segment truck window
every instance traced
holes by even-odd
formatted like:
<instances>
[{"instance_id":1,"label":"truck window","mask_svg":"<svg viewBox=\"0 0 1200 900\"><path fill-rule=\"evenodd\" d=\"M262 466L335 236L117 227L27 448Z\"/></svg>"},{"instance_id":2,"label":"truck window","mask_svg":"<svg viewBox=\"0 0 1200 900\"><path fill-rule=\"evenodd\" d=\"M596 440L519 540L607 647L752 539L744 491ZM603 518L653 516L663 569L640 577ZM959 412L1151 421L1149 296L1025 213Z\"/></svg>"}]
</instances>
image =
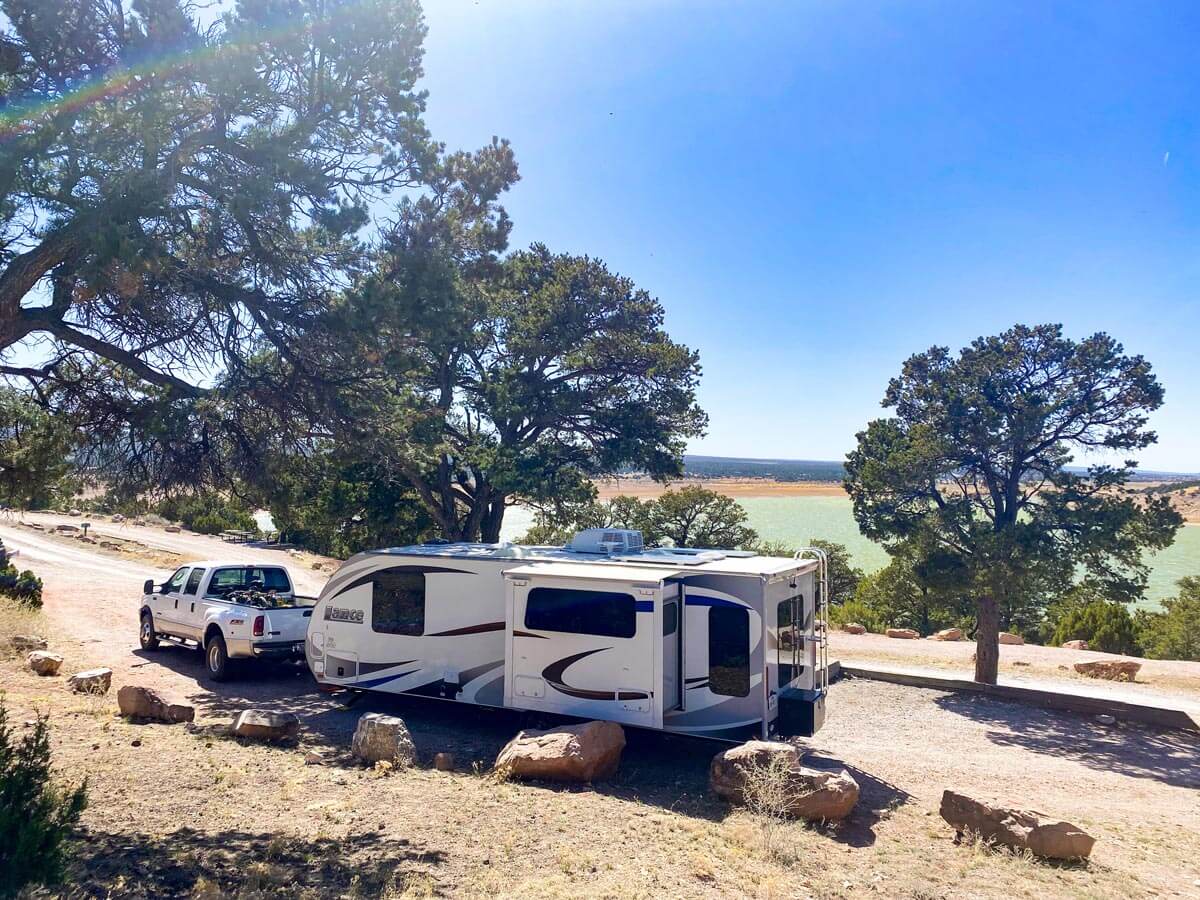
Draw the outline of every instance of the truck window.
<instances>
[{"instance_id":1,"label":"truck window","mask_svg":"<svg viewBox=\"0 0 1200 900\"><path fill-rule=\"evenodd\" d=\"M197 593L199 586L204 574L205 570L200 568L193 568L187 580L186 588L184 590L184 594L193 595Z\"/></svg>"},{"instance_id":2,"label":"truck window","mask_svg":"<svg viewBox=\"0 0 1200 900\"><path fill-rule=\"evenodd\" d=\"M534 588L528 592L525 616L525 627L532 629L632 639L636 632L636 604L633 596L625 593L572 589L548 588Z\"/></svg>"},{"instance_id":3,"label":"truck window","mask_svg":"<svg viewBox=\"0 0 1200 900\"><path fill-rule=\"evenodd\" d=\"M256 590L273 591L280 593L290 592L291 588L285 569L275 567L241 566L217 569L212 576L208 591L210 595L223 596L233 591L244 590L253 586Z\"/></svg>"},{"instance_id":4,"label":"truck window","mask_svg":"<svg viewBox=\"0 0 1200 900\"><path fill-rule=\"evenodd\" d=\"M383 571L375 574L372 579L372 630L379 633L413 636L419 636L424 633L425 613L425 574L417 572L395 572Z\"/></svg>"},{"instance_id":5,"label":"truck window","mask_svg":"<svg viewBox=\"0 0 1200 900\"><path fill-rule=\"evenodd\" d=\"M713 606L709 611L709 686L712 693L725 696L744 697L748 695L750 686L749 651L749 611L743 608Z\"/></svg>"},{"instance_id":6,"label":"truck window","mask_svg":"<svg viewBox=\"0 0 1200 900\"><path fill-rule=\"evenodd\" d=\"M177 570L164 586L164 593L172 593L177 592L182 588L188 568L184 567Z\"/></svg>"}]
</instances>

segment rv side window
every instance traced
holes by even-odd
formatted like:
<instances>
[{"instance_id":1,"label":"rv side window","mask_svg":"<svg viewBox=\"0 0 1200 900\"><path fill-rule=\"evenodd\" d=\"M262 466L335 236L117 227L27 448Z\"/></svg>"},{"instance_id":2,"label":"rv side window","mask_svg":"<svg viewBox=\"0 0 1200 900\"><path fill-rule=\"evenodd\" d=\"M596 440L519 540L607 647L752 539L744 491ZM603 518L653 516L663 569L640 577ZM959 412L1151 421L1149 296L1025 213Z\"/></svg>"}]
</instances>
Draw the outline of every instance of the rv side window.
<instances>
[{"instance_id":1,"label":"rv side window","mask_svg":"<svg viewBox=\"0 0 1200 900\"><path fill-rule=\"evenodd\" d=\"M399 572L384 572L374 574L372 581L372 630L379 633L413 636L419 636L424 633L425 611L425 577L423 573Z\"/></svg>"},{"instance_id":2,"label":"rv side window","mask_svg":"<svg viewBox=\"0 0 1200 900\"><path fill-rule=\"evenodd\" d=\"M625 593L555 588L535 588L529 591L526 604L525 627L531 629L623 638L632 638L636 632L636 606L634 597Z\"/></svg>"},{"instance_id":3,"label":"rv side window","mask_svg":"<svg viewBox=\"0 0 1200 900\"><path fill-rule=\"evenodd\" d=\"M676 632L678 625L678 605L673 601L666 603L663 607L663 636L670 636Z\"/></svg>"},{"instance_id":4,"label":"rv side window","mask_svg":"<svg viewBox=\"0 0 1200 900\"><path fill-rule=\"evenodd\" d=\"M711 607L709 611L709 686L712 693L725 696L744 697L748 695L750 686L749 651L749 615L747 609L730 607Z\"/></svg>"}]
</instances>

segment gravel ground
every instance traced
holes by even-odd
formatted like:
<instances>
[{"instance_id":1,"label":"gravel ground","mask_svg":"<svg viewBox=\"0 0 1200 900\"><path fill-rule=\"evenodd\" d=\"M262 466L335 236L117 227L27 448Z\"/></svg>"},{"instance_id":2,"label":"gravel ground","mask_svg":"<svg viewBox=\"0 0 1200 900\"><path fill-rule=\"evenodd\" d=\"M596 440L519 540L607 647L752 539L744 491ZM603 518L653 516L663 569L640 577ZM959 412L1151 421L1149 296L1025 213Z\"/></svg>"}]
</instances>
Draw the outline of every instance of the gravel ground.
<instances>
[{"instance_id":1,"label":"gravel ground","mask_svg":"<svg viewBox=\"0 0 1200 900\"><path fill-rule=\"evenodd\" d=\"M63 675L97 663L115 669L113 694L98 701L69 695L62 678L37 678L14 659L0 660L0 677L16 730L38 709L50 713L57 763L64 779L88 778L91 797L66 897L362 896L1055 897L1200 896L1200 744L1194 736L1131 726L1102 726L1090 719L981 698L850 679L832 688L827 725L806 747L814 764L846 766L864 789L853 817L836 830L765 823L718 803L706 790L707 764L715 748L702 742L632 731L619 776L593 790L507 783L486 774L498 750L526 721L519 715L429 701L371 696L349 709L315 689L306 673L296 668L262 668L224 686L203 681L199 654L172 647L144 654L136 646L137 602L147 566L5 526L0 534L46 582L46 609L37 625L67 658ZM1036 808L1082 825L1099 839L1090 864L1054 866L972 845L957 846L935 810L945 788ZM343 754L358 716L370 710L402 714L414 734L422 765L385 776L349 765ZM187 697L197 707L197 727L128 724L115 716L115 688L125 683L147 683ZM247 744L223 736L218 729L249 705L291 710L303 718L300 742L280 747ZM197 558L222 555L199 537L170 535ZM457 773L434 772L428 764L438 750L456 754ZM327 753L329 765L304 765L309 749ZM940 654L965 650L918 642Z\"/></svg>"}]
</instances>

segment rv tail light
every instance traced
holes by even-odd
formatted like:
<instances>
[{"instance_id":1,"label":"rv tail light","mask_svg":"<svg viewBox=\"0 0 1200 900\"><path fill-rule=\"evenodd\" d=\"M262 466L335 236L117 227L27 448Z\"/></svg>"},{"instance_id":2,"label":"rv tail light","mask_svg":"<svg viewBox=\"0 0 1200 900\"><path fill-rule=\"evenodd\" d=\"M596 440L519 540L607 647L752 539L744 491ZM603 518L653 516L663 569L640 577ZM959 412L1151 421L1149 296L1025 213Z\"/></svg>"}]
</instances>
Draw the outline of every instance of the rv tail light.
<instances>
[{"instance_id":1,"label":"rv tail light","mask_svg":"<svg viewBox=\"0 0 1200 900\"><path fill-rule=\"evenodd\" d=\"M252 629L253 636L261 636L264 634L265 616L259 615L254 618Z\"/></svg>"}]
</instances>

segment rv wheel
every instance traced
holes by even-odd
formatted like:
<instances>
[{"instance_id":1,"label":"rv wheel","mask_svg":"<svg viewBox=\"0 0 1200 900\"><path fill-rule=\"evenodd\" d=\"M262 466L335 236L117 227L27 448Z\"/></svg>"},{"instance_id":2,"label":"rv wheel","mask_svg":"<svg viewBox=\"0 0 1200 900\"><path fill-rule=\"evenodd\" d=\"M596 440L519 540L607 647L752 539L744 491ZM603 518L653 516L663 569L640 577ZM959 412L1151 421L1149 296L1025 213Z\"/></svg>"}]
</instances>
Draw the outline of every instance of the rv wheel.
<instances>
[{"instance_id":1,"label":"rv wheel","mask_svg":"<svg viewBox=\"0 0 1200 900\"><path fill-rule=\"evenodd\" d=\"M221 635L215 634L209 641L205 648L205 663L208 675L214 681L220 682L228 679L230 666L225 641Z\"/></svg>"},{"instance_id":2,"label":"rv wheel","mask_svg":"<svg viewBox=\"0 0 1200 900\"><path fill-rule=\"evenodd\" d=\"M140 623L139 636L140 645L143 650L155 650L159 645L159 641L154 628L152 613L144 612L141 617Z\"/></svg>"}]
</instances>

